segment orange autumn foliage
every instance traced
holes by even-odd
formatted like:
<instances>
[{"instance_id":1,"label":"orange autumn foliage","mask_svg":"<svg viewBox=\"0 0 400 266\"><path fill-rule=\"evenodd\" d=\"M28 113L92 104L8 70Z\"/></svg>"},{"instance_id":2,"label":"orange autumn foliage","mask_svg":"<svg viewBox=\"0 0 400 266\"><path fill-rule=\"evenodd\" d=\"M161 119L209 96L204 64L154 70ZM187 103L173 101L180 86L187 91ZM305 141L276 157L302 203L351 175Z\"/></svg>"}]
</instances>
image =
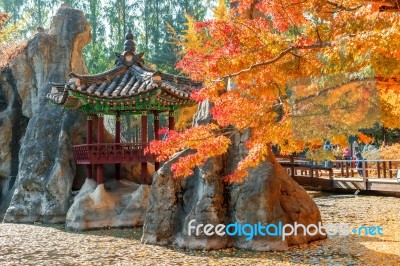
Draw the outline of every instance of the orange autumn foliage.
<instances>
[{"instance_id":1,"label":"orange autumn foliage","mask_svg":"<svg viewBox=\"0 0 400 266\"><path fill-rule=\"evenodd\" d=\"M366 144L369 144L373 142L374 140L374 139L362 133L358 133L357 135L359 142Z\"/></svg>"},{"instance_id":2,"label":"orange autumn foliage","mask_svg":"<svg viewBox=\"0 0 400 266\"><path fill-rule=\"evenodd\" d=\"M151 144L151 151L158 155L160 160L166 160L177 151L188 148L198 152L180 160L174 168L176 177L190 175L192 168L205 162L206 158L225 154L230 144L230 136L236 132L249 132L249 138L245 144L249 154L239 162L236 171L227 175L228 181L241 181L247 174L247 168L256 166L269 155L271 144L279 146L283 154L320 148L324 139L341 145L348 136L357 134L359 129L381 124L391 128L400 127L400 95L400 12L385 12L385 2L374 1L296 0L279 1L275 0L252 0L232 1L231 7L225 7L225 1L220 0L213 20L197 22L188 16L187 30L182 39L182 59L176 66L193 79L204 81L204 88L192 95L196 101L208 100L213 103L212 114L214 119L212 124L189 129L181 133L171 133L165 142L159 142Z\"/></svg>"}]
</instances>

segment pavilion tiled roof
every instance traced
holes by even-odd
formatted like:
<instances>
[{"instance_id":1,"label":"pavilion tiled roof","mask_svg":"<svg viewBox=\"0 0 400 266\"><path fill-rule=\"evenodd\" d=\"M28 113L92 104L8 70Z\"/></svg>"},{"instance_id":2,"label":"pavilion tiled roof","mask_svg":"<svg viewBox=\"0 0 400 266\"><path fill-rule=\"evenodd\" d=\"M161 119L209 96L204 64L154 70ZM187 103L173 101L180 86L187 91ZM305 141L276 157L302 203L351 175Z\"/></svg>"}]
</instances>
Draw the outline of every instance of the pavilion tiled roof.
<instances>
[{"instance_id":1,"label":"pavilion tiled roof","mask_svg":"<svg viewBox=\"0 0 400 266\"><path fill-rule=\"evenodd\" d=\"M74 109L78 109L86 104L93 104L97 102L108 105L114 106L122 103L131 104L136 101L148 101L157 102L159 108L162 106L179 106L194 104L190 97L192 89L200 88L202 84L184 77L163 73L150 69L144 65L142 58L143 54L138 54L134 52L134 43L129 43L131 35L127 35L127 41L125 44L125 52L121 54L117 54L117 61L116 66L112 69L103 73L92 75L81 75L74 73L70 73L70 80L65 83L52 83L52 88L51 92L47 94L47 98L58 104Z\"/></svg>"},{"instance_id":2,"label":"pavilion tiled roof","mask_svg":"<svg viewBox=\"0 0 400 266\"><path fill-rule=\"evenodd\" d=\"M127 98L157 89L161 89L163 93L158 97L162 100L175 102L181 100L190 100L190 92L193 88L197 88L202 85L185 78L156 72L146 71L137 66L119 66L111 70L97 75L81 75L70 73L71 80L67 83L52 83L53 89L48 95L48 97L59 104L64 104L68 95L68 89L82 94L99 98L115 99ZM154 76L162 77L160 82L153 79Z\"/></svg>"}]
</instances>

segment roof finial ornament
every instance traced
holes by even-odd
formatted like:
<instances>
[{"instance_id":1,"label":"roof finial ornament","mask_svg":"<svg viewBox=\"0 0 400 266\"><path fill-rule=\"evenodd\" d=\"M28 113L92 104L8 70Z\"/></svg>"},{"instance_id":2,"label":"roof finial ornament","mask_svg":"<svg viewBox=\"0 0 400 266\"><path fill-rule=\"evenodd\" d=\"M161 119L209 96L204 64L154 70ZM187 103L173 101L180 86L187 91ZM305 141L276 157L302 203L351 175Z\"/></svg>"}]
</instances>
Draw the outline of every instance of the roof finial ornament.
<instances>
[{"instance_id":1,"label":"roof finial ornament","mask_svg":"<svg viewBox=\"0 0 400 266\"><path fill-rule=\"evenodd\" d=\"M133 37L134 37L131 29L129 29L125 36L126 40L124 44L124 50L126 51L130 51L135 52L136 46L135 47L135 42L133 41Z\"/></svg>"}]
</instances>

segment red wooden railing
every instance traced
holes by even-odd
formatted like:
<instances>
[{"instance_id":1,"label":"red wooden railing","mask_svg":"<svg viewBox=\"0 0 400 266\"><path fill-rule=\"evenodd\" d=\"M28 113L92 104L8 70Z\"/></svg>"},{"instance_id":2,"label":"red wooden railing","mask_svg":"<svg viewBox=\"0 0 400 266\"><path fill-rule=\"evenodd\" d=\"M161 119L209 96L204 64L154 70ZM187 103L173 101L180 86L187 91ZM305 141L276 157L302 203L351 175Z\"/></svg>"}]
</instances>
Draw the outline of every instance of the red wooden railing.
<instances>
[{"instance_id":1,"label":"red wooden railing","mask_svg":"<svg viewBox=\"0 0 400 266\"><path fill-rule=\"evenodd\" d=\"M318 177L321 173L325 173L329 178L340 177L360 177L357 171L356 166L357 160L336 160L330 161L330 166L325 166L324 163L317 164L303 157L285 156L277 156L278 160L283 167L287 169L288 173L292 176L303 176ZM392 179L396 178L397 172L400 167L400 160L362 160L362 169L364 174L364 178L385 178Z\"/></svg>"},{"instance_id":2,"label":"red wooden railing","mask_svg":"<svg viewBox=\"0 0 400 266\"><path fill-rule=\"evenodd\" d=\"M77 164L106 164L125 163L130 162L134 163L149 162L155 162L155 157L149 153L145 154L145 149L148 148L148 143L95 143L97 144L92 144L74 145L73 147L75 159Z\"/></svg>"}]
</instances>

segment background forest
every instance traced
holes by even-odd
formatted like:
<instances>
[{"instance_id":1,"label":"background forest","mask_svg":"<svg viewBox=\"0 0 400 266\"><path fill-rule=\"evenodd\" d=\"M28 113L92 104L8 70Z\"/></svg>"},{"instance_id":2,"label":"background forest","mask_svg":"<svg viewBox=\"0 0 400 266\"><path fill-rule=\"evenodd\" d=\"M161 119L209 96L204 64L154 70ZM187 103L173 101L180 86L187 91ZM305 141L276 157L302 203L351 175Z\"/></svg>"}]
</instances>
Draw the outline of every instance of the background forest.
<instances>
[{"instance_id":1,"label":"background forest","mask_svg":"<svg viewBox=\"0 0 400 266\"><path fill-rule=\"evenodd\" d=\"M186 20L185 15L189 15L197 20L203 20L213 5L213 1L179 0L168 0L164 1L152 0L87 0L83 1L75 0L0 0L0 12L8 13L10 17L6 25L13 25L19 30L13 31L12 38L24 39L36 31L38 25L47 28L54 13L61 4L65 3L84 12L92 27L92 41L84 50L87 68L90 73L98 73L110 68L114 62L115 56L114 52L122 51L125 33L129 27L133 29L137 46L137 51L144 52L146 62L155 65L158 69L177 74L175 63L180 59L176 57L179 49L175 43L176 37L185 30Z\"/></svg>"}]
</instances>

